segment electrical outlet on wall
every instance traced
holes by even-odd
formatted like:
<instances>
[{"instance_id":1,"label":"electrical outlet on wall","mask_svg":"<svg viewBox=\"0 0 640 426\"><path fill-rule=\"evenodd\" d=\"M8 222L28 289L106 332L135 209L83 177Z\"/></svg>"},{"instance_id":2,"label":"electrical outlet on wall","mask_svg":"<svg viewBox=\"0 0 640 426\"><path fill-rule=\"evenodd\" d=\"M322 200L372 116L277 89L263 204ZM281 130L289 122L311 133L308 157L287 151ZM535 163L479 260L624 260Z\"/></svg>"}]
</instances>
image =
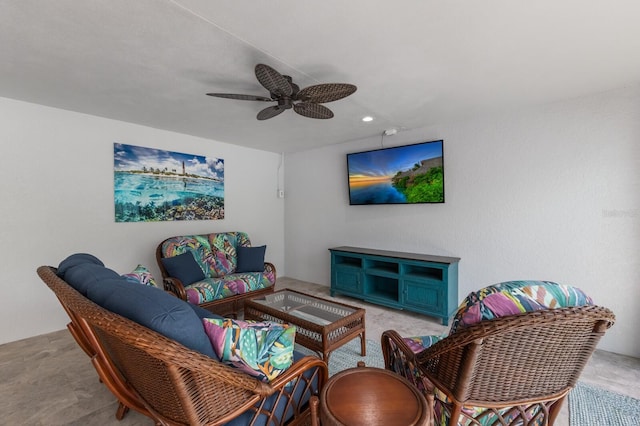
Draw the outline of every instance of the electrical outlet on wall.
<instances>
[{"instance_id":1,"label":"electrical outlet on wall","mask_svg":"<svg viewBox=\"0 0 640 426\"><path fill-rule=\"evenodd\" d=\"M283 198L285 197L285 193L283 189L278 189L277 193L278 197L279 198Z\"/></svg>"}]
</instances>

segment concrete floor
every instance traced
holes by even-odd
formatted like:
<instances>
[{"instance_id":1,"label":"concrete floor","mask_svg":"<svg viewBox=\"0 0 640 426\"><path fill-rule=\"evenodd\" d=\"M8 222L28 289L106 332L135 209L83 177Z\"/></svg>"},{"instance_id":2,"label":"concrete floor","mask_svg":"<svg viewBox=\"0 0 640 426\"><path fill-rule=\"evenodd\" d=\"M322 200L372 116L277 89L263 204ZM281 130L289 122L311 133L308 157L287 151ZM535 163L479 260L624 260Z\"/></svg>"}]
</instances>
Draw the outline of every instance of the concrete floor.
<instances>
[{"instance_id":1,"label":"concrete floor","mask_svg":"<svg viewBox=\"0 0 640 426\"><path fill-rule=\"evenodd\" d=\"M117 403L105 386L100 383L88 358L77 345L67 329L14 342L0 346L0 425L61 425L154 425L150 419L136 412L129 412L121 422L115 419ZM640 399L640 360L603 351L596 351L580 379L591 384ZM388 329L394 329L404 336L414 335L443 334L447 329L438 320L421 315L390 309L339 296L338 300L366 308L366 338L379 343L381 333ZM329 298L329 288L284 277L278 280L277 288L291 288ZM556 426L569 426L568 411L566 403Z\"/></svg>"}]
</instances>

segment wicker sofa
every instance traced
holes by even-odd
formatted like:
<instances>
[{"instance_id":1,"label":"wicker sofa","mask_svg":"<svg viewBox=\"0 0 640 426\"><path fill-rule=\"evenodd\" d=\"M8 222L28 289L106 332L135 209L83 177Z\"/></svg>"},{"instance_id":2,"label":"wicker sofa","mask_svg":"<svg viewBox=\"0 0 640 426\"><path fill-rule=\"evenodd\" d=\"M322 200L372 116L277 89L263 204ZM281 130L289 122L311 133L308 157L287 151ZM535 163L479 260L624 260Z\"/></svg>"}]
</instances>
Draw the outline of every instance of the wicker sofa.
<instances>
[{"instance_id":1,"label":"wicker sofa","mask_svg":"<svg viewBox=\"0 0 640 426\"><path fill-rule=\"evenodd\" d=\"M276 279L276 268L272 263L264 262L264 253L266 246L252 247L248 234L244 232L221 232L208 234L176 236L165 239L157 246L156 257L163 279L164 288L184 300L202 307L220 315L236 315L243 307L245 299L258 297L273 292Z\"/></svg>"},{"instance_id":2,"label":"wicker sofa","mask_svg":"<svg viewBox=\"0 0 640 426\"><path fill-rule=\"evenodd\" d=\"M115 418L121 419L131 408L153 419L156 424L175 425L299 425L310 421L309 399L321 389L328 376L327 366L323 361L294 352L293 364L272 381L262 381L220 361L208 343L202 318L219 318L206 310L187 303L153 286L133 283L109 269L92 255L78 254L65 259L58 267L40 266L37 271L40 277L55 294L71 320L67 327L79 345L91 359L100 379L120 402ZM185 330L185 323L192 324Z\"/></svg>"}]
</instances>

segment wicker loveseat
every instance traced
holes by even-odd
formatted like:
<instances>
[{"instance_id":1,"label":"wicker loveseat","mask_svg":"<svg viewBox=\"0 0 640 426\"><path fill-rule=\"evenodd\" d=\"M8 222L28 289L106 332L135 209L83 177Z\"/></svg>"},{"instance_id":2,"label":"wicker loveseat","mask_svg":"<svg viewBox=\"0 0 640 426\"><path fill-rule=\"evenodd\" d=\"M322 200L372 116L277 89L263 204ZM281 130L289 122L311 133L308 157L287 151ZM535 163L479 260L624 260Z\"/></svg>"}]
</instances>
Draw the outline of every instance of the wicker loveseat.
<instances>
[{"instance_id":1,"label":"wicker loveseat","mask_svg":"<svg viewBox=\"0 0 640 426\"><path fill-rule=\"evenodd\" d=\"M61 263L59 268L44 266L38 267L38 274L55 294L71 319L68 327L81 348L89 355L100 379L121 403L115 417L121 419L131 407L154 420L156 424L175 425L262 425L267 426L304 424L310 417L309 399L319 391L328 378L327 364L317 358L294 353L292 365L272 381L262 381L218 360L207 340L201 318L218 317L203 309L189 304L155 287L132 283L104 266L91 255L79 254L73 265ZM118 306L119 315L106 307ZM185 320L193 324L187 331L184 326ZM129 307L127 300L134 302ZM174 326L173 321L182 322ZM74 282L73 287L67 280Z\"/></svg>"},{"instance_id":2,"label":"wicker loveseat","mask_svg":"<svg viewBox=\"0 0 640 426\"><path fill-rule=\"evenodd\" d=\"M384 331L381 341L386 368L404 376L423 392L434 407L435 425L469 425L480 426L521 425L528 426L553 425L568 392L572 389L600 339L616 319L608 308L595 306L590 298L577 288L544 281L511 281L490 286L469 294L459 307L448 335L434 336L402 337L393 330Z\"/></svg>"},{"instance_id":3,"label":"wicker loveseat","mask_svg":"<svg viewBox=\"0 0 640 426\"><path fill-rule=\"evenodd\" d=\"M250 237L245 232L222 232L208 234L175 236L166 239L159 244L156 250L156 259L163 277L164 288L182 299L221 315L235 315L241 310L245 299L259 297L273 292L276 279L276 268L272 263L264 262L264 252L267 246L251 247Z\"/></svg>"}]
</instances>

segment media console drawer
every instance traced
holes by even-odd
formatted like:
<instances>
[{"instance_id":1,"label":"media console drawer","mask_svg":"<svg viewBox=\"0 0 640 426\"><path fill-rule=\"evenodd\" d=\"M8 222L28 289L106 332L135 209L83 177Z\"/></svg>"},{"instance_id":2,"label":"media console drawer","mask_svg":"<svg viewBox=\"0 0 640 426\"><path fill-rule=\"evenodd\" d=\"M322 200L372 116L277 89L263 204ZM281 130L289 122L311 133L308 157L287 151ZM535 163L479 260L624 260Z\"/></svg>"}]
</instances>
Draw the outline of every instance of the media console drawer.
<instances>
[{"instance_id":1,"label":"media console drawer","mask_svg":"<svg viewBox=\"0 0 640 426\"><path fill-rule=\"evenodd\" d=\"M412 311L440 318L443 325L448 325L449 318L458 306L458 268L459 258L343 246L329 249L331 253L331 295L342 294L390 307Z\"/></svg>"}]
</instances>

